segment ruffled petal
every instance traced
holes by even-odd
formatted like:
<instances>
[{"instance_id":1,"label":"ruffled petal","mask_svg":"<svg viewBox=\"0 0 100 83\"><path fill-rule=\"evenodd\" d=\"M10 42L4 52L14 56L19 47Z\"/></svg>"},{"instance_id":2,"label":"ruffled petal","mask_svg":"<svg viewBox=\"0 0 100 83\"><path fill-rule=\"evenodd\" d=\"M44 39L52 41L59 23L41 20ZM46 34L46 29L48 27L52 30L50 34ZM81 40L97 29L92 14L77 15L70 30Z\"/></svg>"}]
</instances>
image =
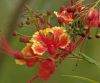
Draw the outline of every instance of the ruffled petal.
<instances>
[{"instance_id":1,"label":"ruffled petal","mask_svg":"<svg viewBox=\"0 0 100 83\"><path fill-rule=\"evenodd\" d=\"M32 51L33 50L35 54L42 55L43 53L47 51L47 48L43 46L39 43L33 43L32 47Z\"/></svg>"},{"instance_id":2,"label":"ruffled petal","mask_svg":"<svg viewBox=\"0 0 100 83\"><path fill-rule=\"evenodd\" d=\"M58 37L59 39L59 35L60 36L67 31L62 27L54 27L53 30L54 39L55 41Z\"/></svg>"},{"instance_id":3,"label":"ruffled petal","mask_svg":"<svg viewBox=\"0 0 100 83\"><path fill-rule=\"evenodd\" d=\"M31 56L35 56L35 55L31 47L33 45L30 43L26 43L28 44L24 47L26 48L21 49L23 50L21 51L25 58L26 57Z\"/></svg>"},{"instance_id":4,"label":"ruffled petal","mask_svg":"<svg viewBox=\"0 0 100 83\"><path fill-rule=\"evenodd\" d=\"M29 41L32 42L42 42L41 35L40 36L39 32L36 32L33 36L31 40Z\"/></svg>"},{"instance_id":5,"label":"ruffled petal","mask_svg":"<svg viewBox=\"0 0 100 83\"><path fill-rule=\"evenodd\" d=\"M56 45L61 48L65 48L70 42L70 37L66 34L62 34L59 38L59 43Z\"/></svg>"},{"instance_id":6,"label":"ruffled petal","mask_svg":"<svg viewBox=\"0 0 100 83\"><path fill-rule=\"evenodd\" d=\"M72 15L74 14L70 14L66 11L62 11L61 13L55 12L54 12L56 16L64 19L64 23L68 24L69 22L73 21L74 16Z\"/></svg>"}]
</instances>

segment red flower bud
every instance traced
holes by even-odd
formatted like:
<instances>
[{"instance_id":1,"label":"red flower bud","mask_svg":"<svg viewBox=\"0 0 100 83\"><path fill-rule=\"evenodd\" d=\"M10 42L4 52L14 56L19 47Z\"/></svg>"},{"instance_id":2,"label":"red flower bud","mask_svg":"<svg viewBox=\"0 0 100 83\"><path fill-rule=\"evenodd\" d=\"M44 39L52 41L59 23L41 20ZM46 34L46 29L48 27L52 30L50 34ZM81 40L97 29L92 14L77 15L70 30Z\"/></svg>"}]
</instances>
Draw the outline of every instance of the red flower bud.
<instances>
[{"instance_id":1,"label":"red flower bud","mask_svg":"<svg viewBox=\"0 0 100 83\"><path fill-rule=\"evenodd\" d=\"M20 52L15 52L13 56L14 56L14 58L18 59L22 59L23 58L23 54Z\"/></svg>"},{"instance_id":2,"label":"red flower bud","mask_svg":"<svg viewBox=\"0 0 100 83\"><path fill-rule=\"evenodd\" d=\"M19 41L20 39L20 42L27 43L29 42L29 38L27 36L24 36L20 37Z\"/></svg>"},{"instance_id":3,"label":"red flower bud","mask_svg":"<svg viewBox=\"0 0 100 83\"><path fill-rule=\"evenodd\" d=\"M63 4L60 8L60 10L61 12L65 10L66 10L66 8Z\"/></svg>"},{"instance_id":4,"label":"red flower bud","mask_svg":"<svg viewBox=\"0 0 100 83\"><path fill-rule=\"evenodd\" d=\"M98 19L99 15L98 10L94 9L95 10L91 10L88 14L87 16L88 20L97 19Z\"/></svg>"},{"instance_id":5,"label":"red flower bud","mask_svg":"<svg viewBox=\"0 0 100 83\"><path fill-rule=\"evenodd\" d=\"M40 17L42 18L39 19L41 23L45 23L46 22L45 18Z\"/></svg>"},{"instance_id":6,"label":"red flower bud","mask_svg":"<svg viewBox=\"0 0 100 83\"><path fill-rule=\"evenodd\" d=\"M75 12L75 8L71 6L68 6L67 8L67 12L70 13L74 13Z\"/></svg>"},{"instance_id":7,"label":"red flower bud","mask_svg":"<svg viewBox=\"0 0 100 83\"><path fill-rule=\"evenodd\" d=\"M87 19L91 21L94 17L94 16L95 15L90 12L87 17Z\"/></svg>"},{"instance_id":8,"label":"red flower bud","mask_svg":"<svg viewBox=\"0 0 100 83\"><path fill-rule=\"evenodd\" d=\"M18 33L14 31L12 34L14 36L18 35L16 34Z\"/></svg>"},{"instance_id":9,"label":"red flower bud","mask_svg":"<svg viewBox=\"0 0 100 83\"><path fill-rule=\"evenodd\" d=\"M60 17L58 17L58 23L62 24L64 21L64 19Z\"/></svg>"},{"instance_id":10,"label":"red flower bud","mask_svg":"<svg viewBox=\"0 0 100 83\"><path fill-rule=\"evenodd\" d=\"M47 11L47 14L48 16L52 14L52 11Z\"/></svg>"},{"instance_id":11,"label":"red flower bud","mask_svg":"<svg viewBox=\"0 0 100 83\"><path fill-rule=\"evenodd\" d=\"M91 10L88 14L86 20L86 24L87 22L88 27L98 27L99 18L99 14L98 10L95 9Z\"/></svg>"},{"instance_id":12,"label":"red flower bud","mask_svg":"<svg viewBox=\"0 0 100 83\"><path fill-rule=\"evenodd\" d=\"M26 61L26 65L29 67L33 67L36 63L37 61L38 63L38 58L34 58L30 59L27 59Z\"/></svg>"},{"instance_id":13,"label":"red flower bud","mask_svg":"<svg viewBox=\"0 0 100 83\"><path fill-rule=\"evenodd\" d=\"M82 33L81 36L84 37L86 36L86 33Z\"/></svg>"}]
</instances>

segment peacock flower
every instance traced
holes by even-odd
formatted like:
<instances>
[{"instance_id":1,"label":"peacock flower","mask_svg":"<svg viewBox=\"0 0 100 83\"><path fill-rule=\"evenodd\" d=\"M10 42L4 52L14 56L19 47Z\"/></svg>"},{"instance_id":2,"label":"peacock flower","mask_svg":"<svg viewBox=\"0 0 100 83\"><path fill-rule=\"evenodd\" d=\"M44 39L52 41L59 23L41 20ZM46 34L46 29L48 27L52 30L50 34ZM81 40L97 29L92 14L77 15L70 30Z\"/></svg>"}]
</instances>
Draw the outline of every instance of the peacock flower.
<instances>
[{"instance_id":1,"label":"peacock flower","mask_svg":"<svg viewBox=\"0 0 100 83\"><path fill-rule=\"evenodd\" d=\"M75 17L74 13L68 13L67 11L63 11L59 13L55 11L54 13L57 17L58 18L62 18L64 21L64 23L68 24L73 21L74 17Z\"/></svg>"},{"instance_id":2,"label":"peacock flower","mask_svg":"<svg viewBox=\"0 0 100 83\"><path fill-rule=\"evenodd\" d=\"M32 47L31 47L34 53L34 54L41 55L42 55L46 52L48 52L50 54L55 54L57 50L57 49L61 48L65 48L70 42L70 38L66 31L64 27L53 27L51 28L47 28L43 30L41 30L35 33L34 34L31 40L29 41L32 43Z\"/></svg>"}]
</instances>

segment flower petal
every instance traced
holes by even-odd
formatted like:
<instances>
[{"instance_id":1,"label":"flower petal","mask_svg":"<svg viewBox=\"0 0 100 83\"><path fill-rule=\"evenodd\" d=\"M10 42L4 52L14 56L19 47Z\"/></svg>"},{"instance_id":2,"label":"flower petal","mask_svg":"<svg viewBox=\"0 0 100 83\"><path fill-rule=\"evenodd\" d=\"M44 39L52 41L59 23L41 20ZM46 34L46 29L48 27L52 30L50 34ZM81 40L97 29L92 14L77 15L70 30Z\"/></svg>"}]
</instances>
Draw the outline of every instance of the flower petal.
<instances>
[{"instance_id":1,"label":"flower petal","mask_svg":"<svg viewBox=\"0 0 100 83\"><path fill-rule=\"evenodd\" d=\"M69 22L73 21L74 15L75 14L70 14L66 11L62 11L61 13L55 12L54 13L56 16L64 19L64 23L68 24Z\"/></svg>"},{"instance_id":2,"label":"flower petal","mask_svg":"<svg viewBox=\"0 0 100 83\"><path fill-rule=\"evenodd\" d=\"M56 45L61 48L65 48L70 42L70 38L67 34L63 34L60 36L59 43Z\"/></svg>"},{"instance_id":3,"label":"flower petal","mask_svg":"<svg viewBox=\"0 0 100 83\"><path fill-rule=\"evenodd\" d=\"M39 32L36 32L33 36L31 40L29 41L32 42L42 42L41 36L40 36Z\"/></svg>"},{"instance_id":4,"label":"flower petal","mask_svg":"<svg viewBox=\"0 0 100 83\"><path fill-rule=\"evenodd\" d=\"M25 64L25 60L21 60L17 59L15 60L16 64L20 65L24 65Z\"/></svg>"},{"instance_id":5,"label":"flower petal","mask_svg":"<svg viewBox=\"0 0 100 83\"><path fill-rule=\"evenodd\" d=\"M35 54L42 55L43 53L47 51L47 48L43 46L39 43L33 43L32 47L32 51L33 50Z\"/></svg>"},{"instance_id":6,"label":"flower petal","mask_svg":"<svg viewBox=\"0 0 100 83\"><path fill-rule=\"evenodd\" d=\"M27 46L26 44L25 48L22 49L22 54L25 56L35 56L35 55L31 47L33 45L31 43L27 43Z\"/></svg>"},{"instance_id":7,"label":"flower petal","mask_svg":"<svg viewBox=\"0 0 100 83\"><path fill-rule=\"evenodd\" d=\"M53 58L49 57L45 60L45 61L40 63L39 71L38 75L40 79L44 80L48 80L55 70L56 66L55 61Z\"/></svg>"}]
</instances>

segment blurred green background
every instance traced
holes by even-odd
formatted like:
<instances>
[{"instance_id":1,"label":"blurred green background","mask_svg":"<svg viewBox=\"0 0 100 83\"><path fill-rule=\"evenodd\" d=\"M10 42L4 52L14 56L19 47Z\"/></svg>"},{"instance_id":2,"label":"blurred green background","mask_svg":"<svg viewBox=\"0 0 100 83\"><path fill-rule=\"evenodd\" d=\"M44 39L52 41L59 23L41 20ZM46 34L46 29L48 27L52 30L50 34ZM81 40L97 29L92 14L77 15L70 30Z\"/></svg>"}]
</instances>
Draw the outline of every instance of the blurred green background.
<instances>
[{"instance_id":1,"label":"blurred green background","mask_svg":"<svg viewBox=\"0 0 100 83\"><path fill-rule=\"evenodd\" d=\"M46 81L42 81L39 79L36 80L32 83L91 83L89 82L77 79L75 79L68 77L64 77L61 75L76 75L89 78L97 81L100 82L100 69L98 68L94 65L87 62L81 61L79 61L78 66L74 72L73 70L77 61L75 60L67 59L60 65L59 65L56 71L50 80L45 82ZM18 18L19 13L20 11L19 9L27 0L0 0L0 30L1 30L7 34L8 38L9 39L12 46L17 49L21 49L23 48L25 44L23 44L19 43L17 37L15 40L12 36L11 38L11 33L15 28L16 30L16 25ZM22 66L16 65L14 61L11 57L7 56L7 54L1 51L0 52L0 83L27 83L27 80L31 79L31 77L35 75L37 70L36 71L36 67L34 68L27 68L26 66ZM69 0L33 0L29 0L31 2L28 2L33 9L36 10L43 10L41 11L50 10L58 10L61 5L63 4L67 5L69 2ZM93 29L91 32L93 36L93 38L92 40L87 40L84 48L84 52L89 56L100 62L100 39L96 39L94 36L95 35L95 31Z\"/></svg>"}]
</instances>

